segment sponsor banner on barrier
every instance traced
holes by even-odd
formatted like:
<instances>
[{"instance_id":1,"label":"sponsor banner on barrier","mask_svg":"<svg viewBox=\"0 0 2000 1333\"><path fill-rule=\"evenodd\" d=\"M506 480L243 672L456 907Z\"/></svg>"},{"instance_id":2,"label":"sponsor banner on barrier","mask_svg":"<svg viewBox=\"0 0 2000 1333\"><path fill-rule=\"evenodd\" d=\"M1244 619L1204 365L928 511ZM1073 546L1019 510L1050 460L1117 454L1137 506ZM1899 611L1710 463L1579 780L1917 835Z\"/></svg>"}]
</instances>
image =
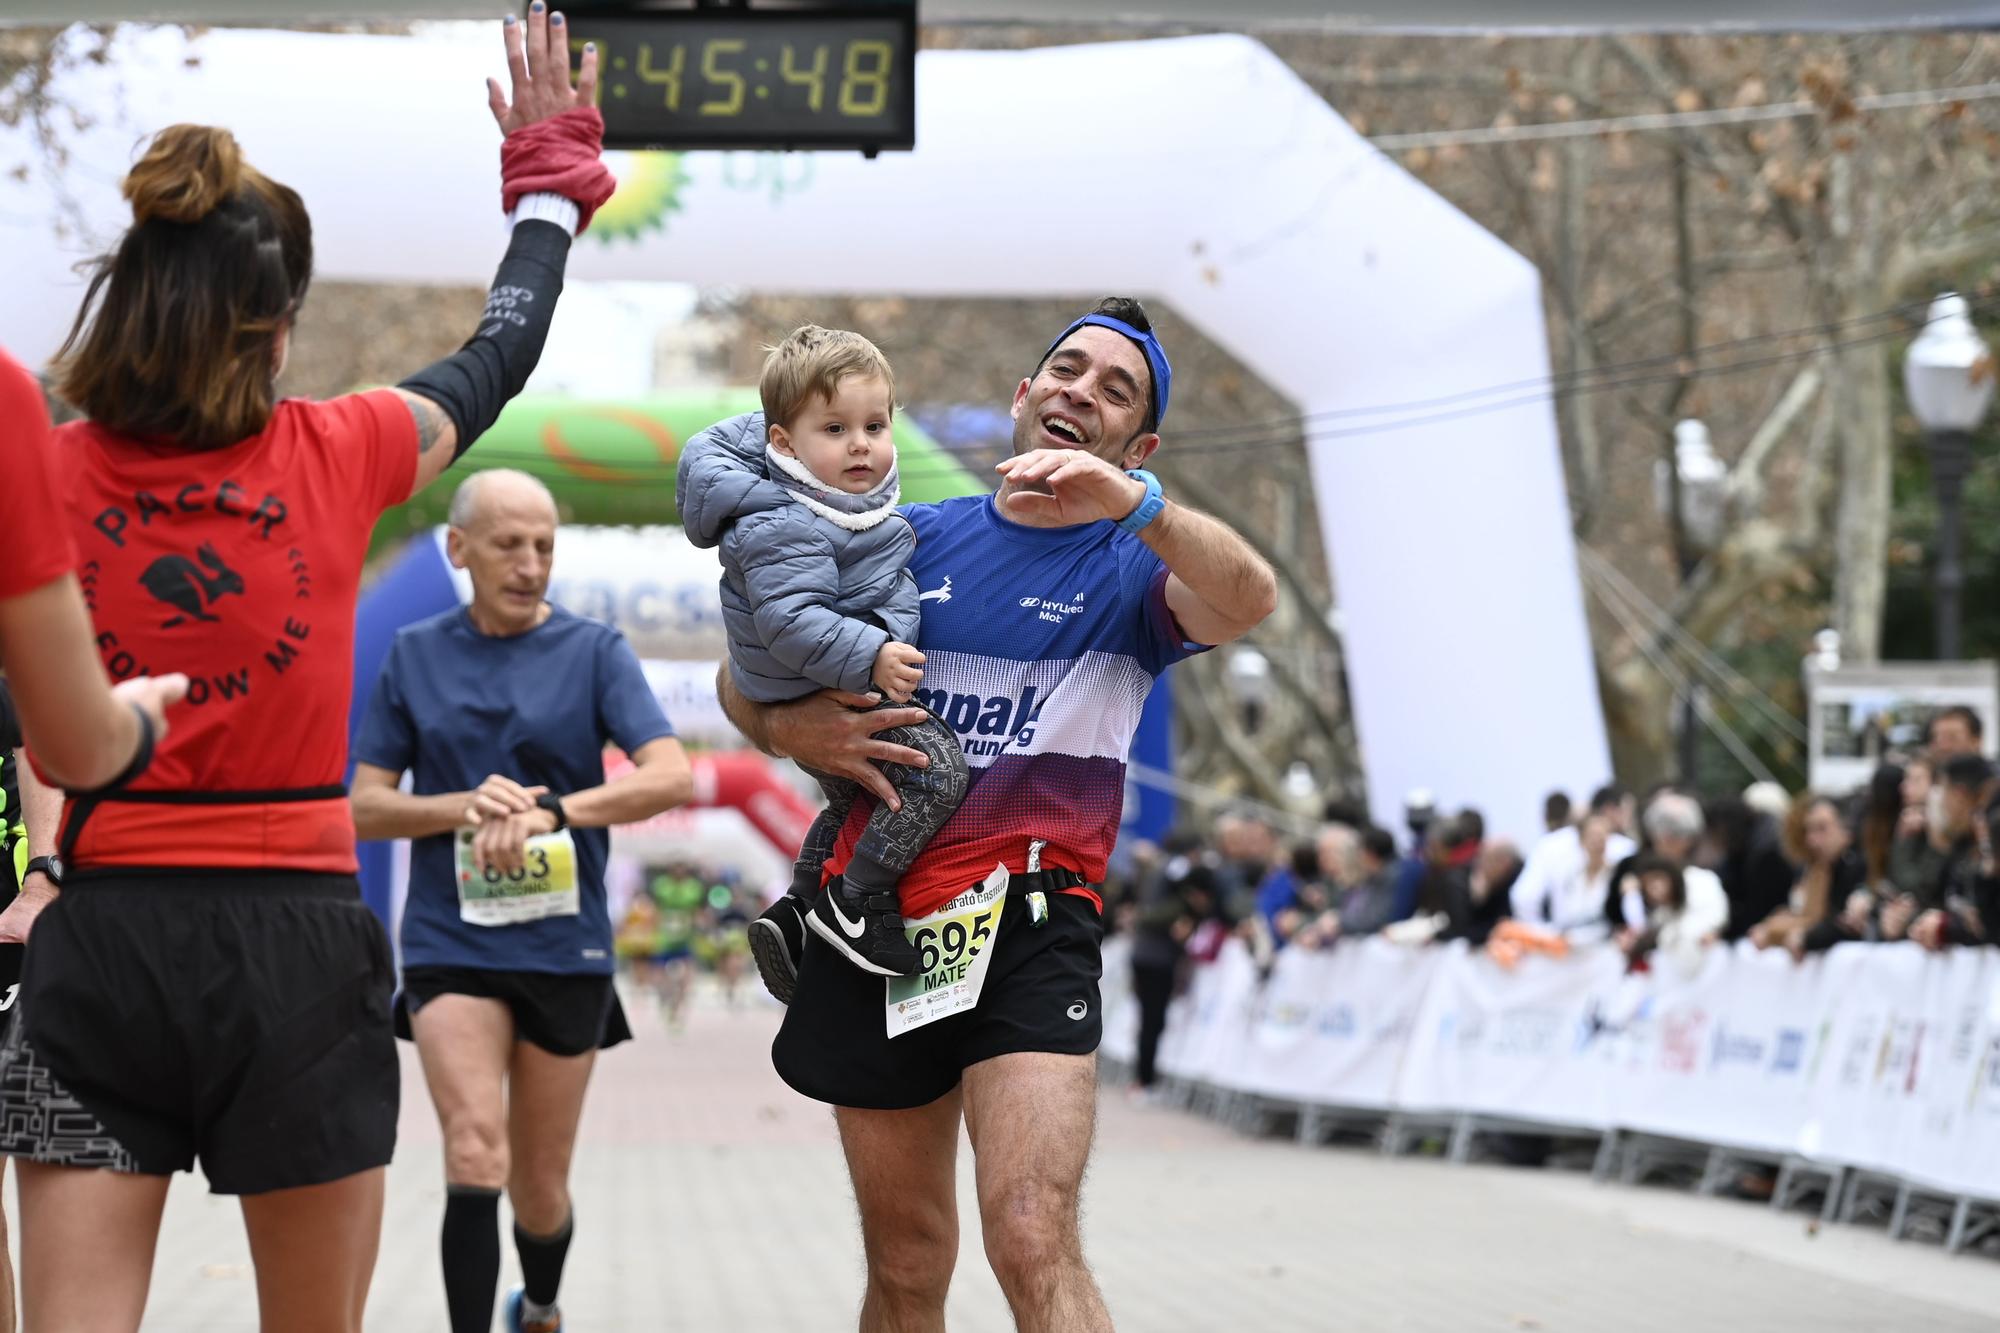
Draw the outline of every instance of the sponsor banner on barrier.
<instances>
[{"instance_id":1,"label":"sponsor banner on barrier","mask_svg":"<svg viewBox=\"0 0 2000 1333\"><path fill-rule=\"evenodd\" d=\"M1616 998L1624 962L1613 950L1591 951L1567 958L1529 956L1508 970L1484 954L1471 954L1461 942L1444 948L1402 1066L1394 1104L1400 1109L1426 1113L1469 1112L1596 1129L1609 1123L1608 1086L1598 1048L1587 1040L1593 1017Z\"/></svg>"},{"instance_id":2,"label":"sponsor banner on barrier","mask_svg":"<svg viewBox=\"0 0 2000 1333\"><path fill-rule=\"evenodd\" d=\"M1826 1045L1818 1062L1799 1144L1806 1155L1871 1170L1893 1172L1898 1168L1898 1155L1907 1149L1901 1131L1916 1067L1916 1057L1923 1028L1928 960L1915 946L1839 950L1827 960L1826 984L1831 1006Z\"/></svg>"},{"instance_id":3,"label":"sponsor banner on barrier","mask_svg":"<svg viewBox=\"0 0 2000 1333\"><path fill-rule=\"evenodd\" d=\"M1898 1173L1927 1188L1956 1186L1971 1192L2000 1198L2000 1180L1994 1156L1977 1151L2000 1127L1991 1116L1980 1117L1981 1061L1991 1043L1989 1016L2000 971L1993 952L1958 950L1932 961L1926 972L1927 991L1899 1136Z\"/></svg>"},{"instance_id":4,"label":"sponsor banner on barrier","mask_svg":"<svg viewBox=\"0 0 2000 1333\"><path fill-rule=\"evenodd\" d=\"M1322 952L1284 951L1264 977L1237 942L1194 974L1171 1008L1158 1059L1163 1073L1286 1101L1426 1114L1471 1114L1558 1127L1630 1129L1774 1155L1793 1154L1898 1176L1926 1189L2000 1200L2000 950L1962 949L1929 956L1913 945L1845 946L1803 963L1746 945L1712 948L1691 977L1666 968L1631 974L1620 952L1607 946L1558 958L1531 956L1511 970L1460 945L1411 951L1371 939ZM1106 973L1107 1053L1129 1060L1136 1046L1136 1018L1120 962Z\"/></svg>"},{"instance_id":5,"label":"sponsor banner on barrier","mask_svg":"<svg viewBox=\"0 0 2000 1333\"><path fill-rule=\"evenodd\" d=\"M1210 965L1198 967L1184 995L1176 999L1170 1012L1168 1035L1173 1038L1176 1026L1184 1029L1171 1045L1163 1038L1158 1068L1174 1077L1215 1084L1245 1039L1249 1016L1257 1001L1260 986L1256 967L1247 950L1233 940Z\"/></svg>"},{"instance_id":6,"label":"sponsor banner on barrier","mask_svg":"<svg viewBox=\"0 0 2000 1333\"><path fill-rule=\"evenodd\" d=\"M1625 978L1624 1005L1602 1013L1613 1121L1618 1127L1772 1153L1793 1152L1805 1109L1823 959L1798 964L1780 950L1760 953L1747 944L1739 950L1719 947L1707 951L1700 972L1690 978L1657 972Z\"/></svg>"},{"instance_id":7,"label":"sponsor banner on barrier","mask_svg":"<svg viewBox=\"0 0 2000 1333\"><path fill-rule=\"evenodd\" d=\"M1957 1171L1939 1178L1966 1181L1968 1190L1988 1199L2000 1199L2000 953L1984 950L1984 971L1979 981L1977 1025L1968 1034L1972 1070L1961 1092L1966 1110L1958 1130Z\"/></svg>"},{"instance_id":8,"label":"sponsor banner on barrier","mask_svg":"<svg viewBox=\"0 0 2000 1333\"><path fill-rule=\"evenodd\" d=\"M1100 1006L1103 1017L1103 1032L1100 1049L1106 1058L1129 1065L1136 1061L1138 1018L1138 1008L1132 993L1129 938L1122 934L1109 938L1103 946L1100 988Z\"/></svg>"},{"instance_id":9,"label":"sponsor banner on barrier","mask_svg":"<svg viewBox=\"0 0 2000 1333\"><path fill-rule=\"evenodd\" d=\"M1325 1089L1336 1088L1341 1106L1387 1109L1391 1104L1405 1051L1439 962L1439 955L1370 939L1331 952L1283 951L1249 1014L1247 1036L1226 1068L1233 1086L1285 1101L1328 1102Z\"/></svg>"}]
</instances>

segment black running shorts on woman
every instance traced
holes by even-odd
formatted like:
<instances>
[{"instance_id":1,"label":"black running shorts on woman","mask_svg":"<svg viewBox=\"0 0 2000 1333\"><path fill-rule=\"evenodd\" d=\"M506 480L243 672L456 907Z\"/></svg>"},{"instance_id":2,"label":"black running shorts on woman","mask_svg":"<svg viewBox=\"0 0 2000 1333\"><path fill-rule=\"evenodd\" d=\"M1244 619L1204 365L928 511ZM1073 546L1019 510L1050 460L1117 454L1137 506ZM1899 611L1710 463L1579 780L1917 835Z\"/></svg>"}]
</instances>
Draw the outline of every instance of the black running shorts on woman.
<instances>
[{"instance_id":1,"label":"black running shorts on woman","mask_svg":"<svg viewBox=\"0 0 2000 1333\"><path fill-rule=\"evenodd\" d=\"M61 896L36 921L25 965L18 1020L0 1050L0 1151L37 1162L154 1175L192 1169L197 1159L216 1194L251 1194L329 1182L389 1162L397 1123L400 1074L390 1022L393 967L384 930L362 902L354 877L324 874L203 871L174 873L103 872L69 879Z\"/></svg>"},{"instance_id":2,"label":"black running shorts on woman","mask_svg":"<svg viewBox=\"0 0 2000 1333\"><path fill-rule=\"evenodd\" d=\"M886 1032L884 979L856 969L815 933L809 931L795 995L773 1046L773 1064L786 1083L803 1095L838 1106L866 1109L909 1109L929 1104L959 1085L964 1068L1001 1055L1030 1052L1084 1055L1097 1050L1102 1034L1100 993L1103 922L1092 900L1058 888L1078 882L1064 871L1013 876L978 1007L892 1038ZM1033 924L1028 895L1037 889L1045 892L1049 915L1041 925Z\"/></svg>"}]
</instances>

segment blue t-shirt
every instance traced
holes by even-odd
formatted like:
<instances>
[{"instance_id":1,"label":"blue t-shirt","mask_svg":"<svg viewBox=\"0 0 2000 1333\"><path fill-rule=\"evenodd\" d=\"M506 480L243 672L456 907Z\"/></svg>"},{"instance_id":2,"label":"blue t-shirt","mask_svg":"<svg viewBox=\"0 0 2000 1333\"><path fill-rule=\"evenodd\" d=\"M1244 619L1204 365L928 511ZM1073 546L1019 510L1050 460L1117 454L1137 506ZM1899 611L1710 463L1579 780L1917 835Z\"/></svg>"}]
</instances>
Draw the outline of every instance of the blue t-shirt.
<instances>
[{"instance_id":1,"label":"blue t-shirt","mask_svg":"<svg viewBox=\"0 0 2000 1333\"><path fill-rule=\"evenodd\" d=\"M1130 745L1153 682L1170 664L1202 649L1183 636L1166 601L1168 570L1149 546L1106 521L1050 529L1017 524L1000 513L992 494L904 507L919 539L909 570L917 582L922 614L918 644L926 659L917 699L951 726L964 748L971 775L966 797L904 875L900 888L905 916L925 915L1003 863L1016 872L1027 865L1032 844L1040 841L1042 865L1077 870L1090 884L1102 883L1120 823ZM828 868L839 872L872 810L872 801L858 801Z\"/></svg>"},{"instance_id":2,"label":"blue t-shirt","mask_svg":"<svg viewBox=\"0 0 2000 1333\"><path fill-rule=\"evenodd\" d=\"M479 633L462 607L408 626L398 633L373 691L354 751L354 759L396 772L410 771L416 795L472 790L494 773L563 795L603 784L606 743L630 752L673 731L628 643L616 629L555 607L545 623L519 636L495 637ZM459 919L452 834L414 839L401 935L405 966L445 966L571 974L608 974L613 971L612 934L604 888L609 830L573 828L579 878L580 913L502 926L478 926Z\"/></svg>"}]
</instances>

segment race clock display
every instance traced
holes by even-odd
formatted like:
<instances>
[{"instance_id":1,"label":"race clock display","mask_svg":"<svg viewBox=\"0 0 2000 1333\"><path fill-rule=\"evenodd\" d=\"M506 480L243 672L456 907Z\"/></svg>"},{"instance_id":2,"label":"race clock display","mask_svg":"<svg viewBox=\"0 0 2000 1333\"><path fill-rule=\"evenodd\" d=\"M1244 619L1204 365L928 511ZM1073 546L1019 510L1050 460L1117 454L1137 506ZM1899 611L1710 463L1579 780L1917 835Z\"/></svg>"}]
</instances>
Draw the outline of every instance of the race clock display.
<instances>
[{"instance_id":1,"label":"race clock display","mask_svg":"<svg viewBox=\"0 0 2000 1333\"><path fill-rule=\"evenodd\" d=\"M587 41L598 44L598 104L607 124L607 146L630 149L817 149L906 150L914 147L916 16L914 1L886 0L840 7L653 9L573 3L564 6L574 62Z\"/></svg>"}]
</instances>

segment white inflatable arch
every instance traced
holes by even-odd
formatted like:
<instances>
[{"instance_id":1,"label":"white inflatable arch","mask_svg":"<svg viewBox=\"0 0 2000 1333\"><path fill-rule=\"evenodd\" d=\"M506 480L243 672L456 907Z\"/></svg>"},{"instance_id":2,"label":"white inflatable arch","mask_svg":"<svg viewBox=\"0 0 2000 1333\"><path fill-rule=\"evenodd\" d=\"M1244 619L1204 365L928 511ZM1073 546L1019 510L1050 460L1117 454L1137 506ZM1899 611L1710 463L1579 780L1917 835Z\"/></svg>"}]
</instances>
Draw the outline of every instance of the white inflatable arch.
<instances>
[{"instance_id":1,"label":"white inflatable arch","mask_svg":"<svg viewBox=\"0 0 2000 1333\"><path fill-rule=\"evenodd\" d=\"M1309 424L1312 469L1328 558L1336 576L1356 720L1379 819L1394 822L1403 792L1422 785L1449 804L1479 804L1499 831L1538 831L1541 795L1602 781L1609 768L1551 407L1539 281L1532 266L1370 146L1266 48L1246 37L1219 36L1010 52L928 52L919 61L919 150L866 162L857 155L704 154L623 159L616 210L578 246L575 278L656 279L791 292L894 292L930 296L1090 296L1120 290L1163 299L1295 402ZM195 39L193 65L177 31L136 36L109 66L76 72L63 91L101 119L74 141L60 184L88 232L114 237L124 217L115 188L140 133L182 119L229 125L261 168L301 190L315 218L320 275L334 279L483 284L504 242L497 220L494 132L477 90L501 66L493 33L452 25L401 38L216 30ZM46 177L0 193L0 242L9 258L0 340L31 361L47 356L75 308L80 287L68 267L87 249ZM1256 448L1168 436L1166 449L1210 450L1217 470L1255 465ZM1530 386L1476 411L1399 409L1503 385ZM17 160L29 151L16 131L0 148Z\"/></svg>"}]
</instances>

